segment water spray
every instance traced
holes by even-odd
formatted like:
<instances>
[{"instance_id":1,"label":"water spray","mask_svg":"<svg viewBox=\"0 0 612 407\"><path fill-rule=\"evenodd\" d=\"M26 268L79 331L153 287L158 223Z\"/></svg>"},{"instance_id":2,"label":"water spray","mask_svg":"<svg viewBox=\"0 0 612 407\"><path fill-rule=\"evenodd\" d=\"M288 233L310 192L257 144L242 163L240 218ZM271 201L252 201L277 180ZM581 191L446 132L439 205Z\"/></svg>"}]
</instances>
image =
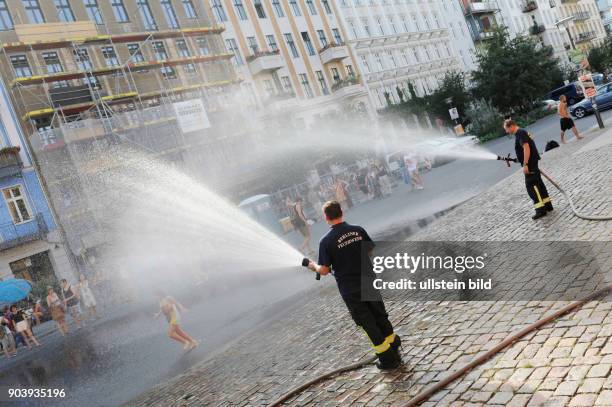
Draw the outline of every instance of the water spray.
<instances>
[{"instance_id":1,"label":"water spray","mask_svg":"<svg viewBox=\"0 0 612 407\"><path fill-rule=\"evenodd\" d=\"M311 260L307 258L303 258L301 265L304 267L308 268L309 263L310 265ZM320 273L316 273L316 280L320 280L321 278L321 277Z\"/></svg>"}]
</instances>

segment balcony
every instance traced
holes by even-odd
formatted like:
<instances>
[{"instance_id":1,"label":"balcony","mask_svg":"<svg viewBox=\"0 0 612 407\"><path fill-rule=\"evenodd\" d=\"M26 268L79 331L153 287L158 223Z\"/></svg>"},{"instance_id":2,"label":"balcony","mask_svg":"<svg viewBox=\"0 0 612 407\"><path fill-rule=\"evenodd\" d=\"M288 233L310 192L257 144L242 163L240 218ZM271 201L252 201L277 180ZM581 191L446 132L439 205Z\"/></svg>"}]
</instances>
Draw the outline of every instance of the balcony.
<instances>
[{"instance_id":1,"label":"balcony","mask_svg":"<svg viewBox=\"0 0 612 407\"><path fill-rule=\"evenodd\" d=\"M487 14L491 14L499 11L496 1L480 1L476 2L471 0L465 7L465 15Z\"/></svg>"},{"instance_id":2,"label":"balcony","mask_svg":"<svg viewBox=\"0 0 612 407\"><path fill-rule=\"evenodd\" d=\"M360 82L360 76L350 76L345 79L336 81L332 86L331 90L334 97L341 98L355 96L367 92Z\"/></svg>"},{"instance_id":3,"label":"balcony","mask_svg":"<svg viewBox=\"0 0 612 407\"><path fill-rule=\"evenodd\" d=\"M19 224L9 223L0 225L0 250L6 250L32 241L45 239L48 232L48 228L41 213L36 215L32 220Z\"/></svg>"},{"instance_id":4,"label":"balcony","mask_svg":"<svg viewBox=\"0 0 612 407\"><path fill-rule=\"evenodd\" d=\"M587 11L582 11L577 13L573 15L575 23L576 22L582 22L589 19L590 17L590 13Z\"/></svg>"},{"instance_id":5,"label":"balcony","mask_svg":"<svg viewBox=\"0 0 612 407\"><path fill-rule=\"evenodd\" d=\"M531 26L529 30L530 35L537 35L542 34L545 30L546 29L544 25L542 24L535 24Z\"/></svg>"},{"instance_id":6,"label":"balcony","mask_svg":"<svg viewBox=\"0 0 612 407\"><path fill-rule=\"evenodd\" d=\"M332 62L339 61L345 58L349 57L348 47L344 44L330 43L320 50L319 52L322 63L325 64Z\"/></svg>"},{"instance_id":7,"label":"balcony","mask_svg":"<svg viewBox=\"0 0 612 407\"><path fill-rule=\"evenodd\" d=\"M588 41L593 39L596 37L596 33L594 31L591 31L587 32L583 32L581 33L577 36L575 41L576 43L580 43Z\"/></svg>"},{"instance_id":8,"label":"balcony","mask_svg":"<svg viewBox=\"0 0 612 407\"><path fill-rule=\"evenodd\" d=\"M282 68L284 66L284 62L278 50L276 51L268 51L262 52L258 51L251 55L247 57L247 61L252 75L258 75L264 73L269 73Z\"/></svg>"},{"instance_id":9,"label":"balcony","mask_svg":"<svg viewBox=\"0 0 612 407\"><path fill-rule=\"evenodd\" d=\"M21 147L6 147L1 149L0 150L0 178L2 178L10 176L19 175L23 166L19 153Z\"/></svg>"},{"instance_id":10,"label":"balcony","mask_svg":"<svg viewBox=\"0 0 612 407\"><path fill-rule=\"evenodd\" d=\"M522 7L522 11L525 13L528 13L538 9L538 5L536 1L535 0L531 0L523 3Z\"/></svg>"},{"instance_id":11,"label":"balcony","mask_svg":"<svg viewBox=\"0 0 612 407\"><path fill-rule=\"evenodd\" d=\"M473 39L475 41L483 41L488 40L494 37L495 33L493 30L488 30L486 31L481 31L474 33L472 33Z\"/></svg>"}]
</instances>

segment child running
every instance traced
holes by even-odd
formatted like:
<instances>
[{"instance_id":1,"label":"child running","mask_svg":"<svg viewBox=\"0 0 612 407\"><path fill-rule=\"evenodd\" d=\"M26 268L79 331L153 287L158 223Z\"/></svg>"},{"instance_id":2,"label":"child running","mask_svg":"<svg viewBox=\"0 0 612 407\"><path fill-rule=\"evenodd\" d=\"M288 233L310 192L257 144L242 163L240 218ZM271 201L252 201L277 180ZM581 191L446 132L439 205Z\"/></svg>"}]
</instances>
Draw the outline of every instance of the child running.
<instances>
[{"instance_id":1,"label":"child running","mask_svg":"<svg viewBox=\"0 0 612 407\"><path fill-rule=\"evenodd\" d=\"M156 292L160 299L159 303L160 311L153 316L157 318L163 313L169 323L168 336L171 338L183 344L183 351L190 351L199 346L199 342L195 340L190 336L179 326L180 320L179 308L182 312L186 310L184 306L171 297L167 296L160 292Z\"/></svg>"}]
</instances>

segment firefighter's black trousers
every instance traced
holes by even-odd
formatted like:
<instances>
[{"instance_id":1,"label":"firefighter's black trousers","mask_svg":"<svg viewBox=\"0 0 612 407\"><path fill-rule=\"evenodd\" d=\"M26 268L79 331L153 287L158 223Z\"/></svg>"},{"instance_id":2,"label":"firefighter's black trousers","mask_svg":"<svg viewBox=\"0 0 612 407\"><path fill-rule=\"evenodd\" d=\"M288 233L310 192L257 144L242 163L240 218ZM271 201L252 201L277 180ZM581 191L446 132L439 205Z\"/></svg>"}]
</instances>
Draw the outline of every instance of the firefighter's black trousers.
<instances>
[{"instance_id":1,"label":"firefighter's black trousers","mask_svg":"<svg viewBox=\"0 0 612 407\"><path fill-rule=\"evenodd\" d=\"M344 294L342 297L355 323L363 329L371 341L375 353L379 354L389 349L391 343L395 340L395 336L392 325L389 320L382 298L380 301L362 301L360 292L350 294Z\"/></svg>"},{"instance_id":2,"label":"firefighter's black trousers","mask_svg":"<svg viewBox=\"0 0 612 407\"><path fill-rule=\"evenodd\" d=\"M531 172L529 174L525 174L525 183L527 191L534 204L536 211L540 211L544 210L545 206L551 202L545 185L541 177L541 173L537 167L534 169L530 169Z\"/></svg>"}]
</instances>

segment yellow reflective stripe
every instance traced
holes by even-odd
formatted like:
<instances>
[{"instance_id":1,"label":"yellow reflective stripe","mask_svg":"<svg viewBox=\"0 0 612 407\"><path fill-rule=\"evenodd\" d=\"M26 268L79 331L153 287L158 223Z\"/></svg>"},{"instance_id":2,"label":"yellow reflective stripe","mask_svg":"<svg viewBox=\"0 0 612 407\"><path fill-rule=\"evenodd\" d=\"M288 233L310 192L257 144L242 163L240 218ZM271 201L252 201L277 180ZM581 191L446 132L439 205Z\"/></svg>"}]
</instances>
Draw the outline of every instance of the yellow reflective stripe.
<instances>
[{"instance_id":1,"label":"yellow reflective stripe","mask_svg":"<svg viewBox=\"0 0 612 407\"><path fill-rule=\"evenodd\" d=\"M542 202L544 203L548 203L552 201L551 200L550 197L546 197L548 198L544 198Z\"/></svg>"},{"instance_id":2,"label":"yellow reflective stripe","mask_svg":"<svg viewBox=\"0 0 612 407\"><path fill-rule=\"evenodd\" d=\"M536 209L541 208L545 206L545 204L541 202L534 204L534 206Z\"/></svg>"},{"instance_id":3,"label":"yellow reflective stripe","mask_svg":"<svg viewBox=\"0 0 612 407\"><path fill-rule=\"evenodd\" d=\"M390 343L389 343L385 341L380 345L374 346L372 347L376 354L378 354L382 353L386 351L390 348Z\"/></svg>"},{"instance_id":4,"label":"yellow reflective stripe","mask_svg":"<svg viewBox=\"0 0 612 407\"><path fill-rule=\"evenodd\" d=\"M534 189L539 202L540 203L542 203L543 202L539 191L537 187L538 186L534 186Z\"/></svg>"},{"instance_id":5,"label":"yellow reflective stripe","mask_svg":"<svg viewBox=\"0 0 612 407\"><path fill-rule=\"evenodd\" d=\"M392 334L388 336L385 338L385 342L388 342L390 344L394 342L396 335L397 334L393 333Z\"/></svg>"}]
</instances>

